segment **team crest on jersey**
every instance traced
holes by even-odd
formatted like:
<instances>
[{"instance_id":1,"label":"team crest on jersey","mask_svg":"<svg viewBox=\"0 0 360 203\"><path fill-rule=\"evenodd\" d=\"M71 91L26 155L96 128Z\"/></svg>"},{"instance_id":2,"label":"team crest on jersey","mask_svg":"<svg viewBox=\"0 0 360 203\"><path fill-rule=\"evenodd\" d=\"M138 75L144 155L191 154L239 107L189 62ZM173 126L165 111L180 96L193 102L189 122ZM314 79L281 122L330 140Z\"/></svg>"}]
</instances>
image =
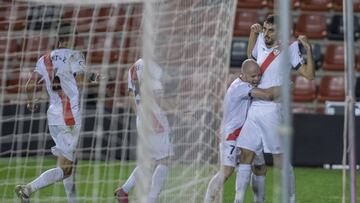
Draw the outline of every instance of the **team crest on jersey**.
<instances>
[{"instance_id":1,"label":"team crest on jersey","mask_svg":"<svg viewBox=\"0 0 360 203\"><path fill-rule=\"evenodd\" d=\"M276 56L280 54L280 50L276 48L273 50L274 55Z\"/></svg>"}]
</instances>

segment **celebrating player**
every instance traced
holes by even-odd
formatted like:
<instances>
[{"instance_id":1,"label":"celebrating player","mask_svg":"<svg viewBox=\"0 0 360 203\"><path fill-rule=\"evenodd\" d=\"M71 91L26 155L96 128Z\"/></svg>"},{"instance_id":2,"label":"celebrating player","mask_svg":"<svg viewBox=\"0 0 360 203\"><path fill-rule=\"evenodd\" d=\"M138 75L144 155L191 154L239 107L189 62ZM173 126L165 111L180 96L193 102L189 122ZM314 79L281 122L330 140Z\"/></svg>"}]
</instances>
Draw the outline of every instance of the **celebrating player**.
<instances>
[{"instance_id":1,"label":"celebrating player","mask_svg":"<svg viewBox=\"0 0 360 203\"><path fill-rule=\"evenodd\" d=\"M249 109L247 118L237 141L237 145L241 151L236 183L236 197L235 202L240 203L244 202L244 197L250 177L251 169L251 164L255 156L264 152L273 154L274 165L280 167L281 164L282 150L280 139L276 131L282 120L281 115L281 104L275 101L267 101L254 99ZM266 88L274 86L279 86L283 84L283 67L280 63L280 57L285 57L280 47L285 46L277 40L278 32L278 26L275 24L276 20L274 15L269 15L262 26L258 24L252 24L247 53L249 57L253 57L261 67L262 77L258 87L261 88ZM299 36L298 41L292 42L289 46L289 55L292 68L297 71L305 77L309 79L314 79L315 75L311 46L305 36ZM295 202L295 182L293 168L290 166L288 171L290 183L289 194L291 202ZM307 60L305 64L299 50L299 42L303 45L307 52ZM257 200L257 202L264 202L264 193Z\"/></svg>"},{"instance_id":2,"label":"celebrating player","mask_svg":"<svg viewBox=\"0 0 360 203\"><path fill-rule=\"evenodd\" d=\"M151 128L145 135L148 139L145 147L149 149L151 158L155 159L156 166L152 178L150 189L148 196L148 203L155 203L160 193L162 187L167 177L169 159L173 154L173 149L169 137L170 129L168 120L163 110L156 101L151 103L153 103L151 115ZM134 100L133 107L136 113L136 124L138 132L140 131L141 127L146 125L141 123L140 116L140 103L141 95L140 87L142 84L142 74L144 66L144 62L143 59L138 59L130 68L128 72L128 84L129 94ZM122 186L115 190L116 199L121 203L128 203L128 192L134 187L140 168L136 167L127 180ZM152 75L149 86L150 89L157 98L161 97L163 91L163 87L160 81L163 75L162 70L157 64L151 64L149 68Z\"/></svg>"},{"instance_id":3,"label":"celebrating player","mask_svg":"<svg viewBox=\"0 0 360 203\"><path fill-rule=\"evenodd\" d=\"M82 52L72 50L74 40L72 36L73 32L73 27L66 23L60 25L58 36L58 48L42 56L37 62L35 70L32 73L26 85L26 90L28 98L28 104L27 106L30 111L34 111L38 109L37 99L35 97L35 89L44 83L49 97L49 107L47 113L47 118L50 134L56 145L51 148L51 152L58 157L58 166L46 171L33 181L25 185L20 185L16 186L15 191L18 197L24 202L28 202L32 193L40 189L59 181L63 180L68 199L71 203L76 202L75 193L74 175L73 171L75 160L75 151L79 137L81 125L81 118L78 86L83 84L82 83L85 76L90 81L96 81L97 75L93 73L86 75L85 62Z\"/></svg>"},{"instance_id":4,"label":"celebrating player","mask_svg":"<svg viewBox=\"0 0 360 203\"><path fill-rule=\"evenodd\" d=\"M238 149L236 146L236 142L246 118L247 112L250 106L252 98L255 98L267 100L272 100L279 95L279 87L273 87L266 89L260 89L256 87L260 79L260 70L258 64L253 59L248 59L243 62L241 70L240 76L233 81L227 90L224 102L224 113L221 133L223 137L220 147L221 160L223 169L215 174L209 183L206 194L205 203L209 203L212 202L218 190L222 188L223 184L232 173L237 164ZM266 170L264 159L262 154L259 154L255 159L253 163L254 164L253 173L257 176L265 176ZM264 181L256 183L252 186L258 186L258 184L264 184ZM255 187L254 193L256 194L257 190ZM261 179L259 178L253 180L255 181Z\"/></svg>"}]
</instances>

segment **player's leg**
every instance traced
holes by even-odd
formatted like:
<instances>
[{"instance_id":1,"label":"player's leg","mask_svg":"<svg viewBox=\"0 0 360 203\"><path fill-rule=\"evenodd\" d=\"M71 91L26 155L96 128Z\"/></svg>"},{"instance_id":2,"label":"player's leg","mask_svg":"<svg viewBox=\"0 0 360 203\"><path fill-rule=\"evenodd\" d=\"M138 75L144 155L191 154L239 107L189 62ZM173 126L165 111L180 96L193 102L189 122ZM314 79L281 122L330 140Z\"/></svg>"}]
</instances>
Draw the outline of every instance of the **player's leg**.
<instances>
[{"instance_id":1,"label":"player's leg","mask_svg":"<svg viewBox=\"0 0 360 203\"><path fill-rule=\"evenodd\" d=\"M76 195L75 178L77 161L75 161L73 167L71 175L68 177L63 179L63 182L64 186L68 201L68 203L76 203Z\"/></svg>"},{"instance_id":2,"label":"player's leg","mask_svg":"<svg viewBox=\"0 0 360 203\"><path fill-rule=\"evenodd\" d=\"M50 169L41 174L40 176L31 182L25 185L20 185L15 188L15 191L20 198L24 199L29 198L31 194L42 188L64 179L71 175L73 162L70 160L74 160L74 153L77 142L78 136L73 136L72 132L75 133L75 130L78 130L77 126L70 128L66 126L49 125L50 134L55 142L55 146L51 150L54 155L58 157L58 167Z\"/></svg>"},{"instance_id":3,"label":"player's leg","mask_svg":"<svg viewBox=\"0 0 360 203\"><path fill-rule=\"evenodd\" d=\"M225 142L219 144L220 154L220 161L222 166L222 170L218 171L211 179L208 185L206 193L204 202L206 203L211 202L213 201L220 190L223 186L224 182L231 176L237 163L237 154L239 153L239 149L236 146L236 142L234 141L223 141Z\"/></svg>"},{"instance_id":4,"label":"player's leg","mask_svg":"<svg viewBox=\"0 0 360 203\"><path fill-rule=\"evenodd\" d=\"M140 168L136 167L135 168L130 175L124 184L120 187L115 190L114 194L119 203L127 203L128 201L128 194L130 191L135 185L137 176L139 169Z\"/></svg>"},{"instance_id":5,"label":"player's leg","mask_svg":"<svg viewBox=\"0 0 360 203\"><path fill-rule=\"evenodd\" d=\"M41 174L40 176L31 182L25 185L21 185L16 187L15 191L19 197L25 199L30 197L32 193L33 193L40 189L50 185L63 179L71 175L72 165L72 161L67 160L65 157L61 156L58 157L59 166L55 168L50 169Z\"/></svg>"},{"instance_id":6,"label":"player's leg","mask_svg":"<svg viewBox=\"0 0 360 203\"><path fill-rule=\"evenodd\" d=\"M166 180L168 175L169 169L170 160L168 156L167 158L161 159L156 161L156 166L152 177L151 184L148 197L148 203L153 203L157 202L157 199Z\"/></svg>"},{"instance_id":7,"label":"player's leg","mask_svg":"<svg viewBox=\"0 0 360 203\"><path fill-rule=\"evenodd\" d=\"M223 166L223 169L217 172L211 179L208 185L205 198L204 203L209 203L213 202L213 201L221 188L223 188L223 185L226 181L232 174L234 170L234 167L230 166Z\"/></svg>"},{"instance_id":8,"label":"player's leg","mask_svg":"<svg viewBox=\"0 0 360 203\"><path fill-rule=\"evenodd\" d=\"M64 132L62 136L66 136L67 138L66 137L67 146L71 146L65 149L68 151L68 155L71 160L73 160L72 172L70 176L66 178L64 178L63 182L68 201L68 203L76 203L76 187L75 183L76 169L77 162L75 154L75 149L77 145L79 136L80 136L80 131L81 127L80 125L76 125L69 128L70 127L65 127L63 131Z\"/></svg>"},{"instance_id":9,"label":"player's leg","mask_svg":"<svg viewBox=\"0 0 360 203\"><path fill-rule=\"evenodd\" d=\"M265 200L265 180L267 168L265 164L265 162L263 154L261 153L260 155L256 155L254 159L252 167L251 182L251 186L253 191L254 197L254 202L257 203L263 203Z\"/></svg>"},{"instance_id":10,"label":"player's leg","mask_svg":"<svg viewBox=\"0 0 360 203\"><path fill-rule=\"evenodd\" d=\"M240 154L240 163L238 167L236 178L236 189L235 202L238 203L243 203L247 187L250 181L251 169L251 165L255 156L255 152L252 151L244 148L240 148L241 153Z\"/></svg>"},{"instance_id":11,"label":"player's leg","mask_svg":"<svg viewBox=\"0 0 360 203\"><path fill-rule=\"evenodd\" d=\"M295 203L296 198L295 191L295 178L294 171L292 165L289 165L288 168L288 173L287 171L289 183L289 188L288 190L290 199L290 203ZM282 154L273 154L273 158L274 166L280 168L278 169L282 169Z\"/></svg>"}]
</instances>

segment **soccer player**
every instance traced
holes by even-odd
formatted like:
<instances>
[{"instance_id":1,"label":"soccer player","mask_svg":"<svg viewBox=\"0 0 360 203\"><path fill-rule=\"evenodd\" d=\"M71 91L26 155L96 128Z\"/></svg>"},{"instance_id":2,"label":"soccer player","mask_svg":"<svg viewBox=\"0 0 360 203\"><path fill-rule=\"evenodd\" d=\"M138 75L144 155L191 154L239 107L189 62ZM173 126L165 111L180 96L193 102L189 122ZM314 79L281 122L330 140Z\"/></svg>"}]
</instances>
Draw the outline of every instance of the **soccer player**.
<instances>
[{"instance_id":1,"label":"soccer player","mask_svg":"<svg viewBox=\"0 0 360 203\"><path fill-rule=\"evenodd\" d=\"M168 171L168 166L170 159L174 152L169 138L170 129L167 117L157 101L153 102L151 120L152 125L150 131L146 135L148 139L147 148L149 149L151 158L155 161L155 167L151 182L150 190L148 196L148 203L155 203L160 193L162 187L167 177ZM141 97L140 86L142 85L141 76L144 66L144 61L140 57L130 68L128 72L128 86L129 94L133 99L134 102L132 106L136 113L136 124L138 133L142 125L139 115L140 108L139 108ZM128 192L134 187L140 168L136 167L127 180L122 186L116 189L114 194L119 203L128 203ZM160 81L163 75L162 70L157 64L151 63L149 69L153 77L151 77L149 87L157 99L162 97L163 87Z\"/></svg>"},{"instance_id":2,"label":"soccer player","mask_svg":"<svg viewBox=\"0 0 360 203\"><path fill-rule=\"evenodd\" d=\"M240 162L237 173L236 188L236 197L235 202L240 203L244 202L244 197L250 177L251 169L251 164L255 156L264 152L273 154L274 166L281 167L282 149L280 139L277 133L277 129L282 120L281 113L281 103L274 101L267 101L254 99L249 109L247 118L237 141L237 146L241 149L240 158ZM288 44L288 42L281 43L278 39L278 27L275 22L277 22L275 15L269 15L264 22L262 26L258 24L252 24L247 53L249 57L254 58L260 66L262 70L262 77L258 87L261 88L266 88L274 86L279 86L283 84L282 77L284 67L280 65L280 57L285 57L280 46L289 46L289 51L290 61L292 68L308 79L314 79L315 75L314 64L312 54L311 46L305 36L299 36L297 41ZM295 202L295 180L292 166L289 166L290 170L288 171L290 183L289 194L291 202ZM307 52L307 59L305 64L299 50L299 42L303 45ZM258 202L264 202L264 195L258 199Z\"/></svg>"},{"instance_id":3,"label":"soccer player","mask_svg":"<svg viewBox=\"0 0 360 203\"><path fill-rule=\"evenodd\" d=\"M28 98L27 108L31 111L35 111L39 108L35 96L35 89L39 86L44 85L49 96L49 107L47 111L47 118L50 134L56 145L51 148L51 152L58 157L58 166L44 172L36 179L25 185L17 185L15 191L18 197L24 202L28 202L32 194L40 189L62 180L70 203L76 202L74 178L73 168L75 163L75 152L80 134L81 122L81 117L79 97L79 87L82 83L84 78L88 78L89 81L95 81L98 76L94 73L86 74L85 61L83 54L72 49L74 42L72 35L73 33L73 27L67 23L61 23L58 34L58 48L42 56L37 62L36 66L25 86Z\"/></svg>"},{"instance_id":4,"label":"soccer player","mask_svg":"<svg viewBox=\"0 0 360 203\"><path fill-rule=\"evenodd\" d=\"M233 81L227 90L224 102L224 113L221 133L223 137L222 142L220 145L220 150L222 166L222 171L217 172L210 181L206 192L205 203L209 203L213 201L218 191L222 187L224 183L233 172L237 164L238 149L236 146L236 141L239 135L247 114L248 109L250 106L252 98L255 98L267 100L272 100L279 96L279 87L271 87L267 89L260 89L256 87L260 79L260 69L257 63L252 59L248 59L243 62L240 75ZM259 154L253 162L253 173L257 176L265 176L266 170L265 162L262 154ZM264 181L257 184L252 185L257 187L253 189L255 194L257 191L258 185L259 184L264 184Z\"/></svg>"}]
</instances>

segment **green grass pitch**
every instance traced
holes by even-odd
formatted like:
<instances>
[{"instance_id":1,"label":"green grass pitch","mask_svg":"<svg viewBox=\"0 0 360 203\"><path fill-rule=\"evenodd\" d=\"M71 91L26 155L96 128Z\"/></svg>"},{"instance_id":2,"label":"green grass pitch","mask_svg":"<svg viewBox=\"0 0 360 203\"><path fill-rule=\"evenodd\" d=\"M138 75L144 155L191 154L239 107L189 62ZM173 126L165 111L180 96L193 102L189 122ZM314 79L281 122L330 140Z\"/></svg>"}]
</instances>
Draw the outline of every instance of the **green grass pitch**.
<instances>
[{"instance_id":1,"label":"green grass pitch","mask_svg":"<svg viewBox=\"0 0 360 203\"><path fill-rule=\"evenodd\" d=\"M90 202L95 199L95 202L115 202L113 196L113 191L120 183L124 182L135 166L135 162L122 162L118 161L106 162L79 161L76 175L77 181L78 202ZM337 203L341 202L341 180L342 174L341 170L328 170L320 168L301 168L295 167L297 203ZM36 158L20 159L14 159L2 158L0 161L0 203L20 202L15 198L14 189L15 185L21 183L30 181L36 177L42 172L55 166L56 162L55 158L35 159ZM56 184L43 189L37 192L33 197L34 202L48 202L65 203L65 194L62 183L56 183ZM235 174L226 182L224 189L223 202L228 203L233 202L234 198ZM268 203L275 202L273 195L273 171L270 167L266 181L266 198ZM184 169L176 169L175 167L169 175L174 178L178 172ZM246 202L252 202L252 195L249 188L246 198ZM94 174L96 170L100 172L101 181L94 179ZM360 185L360 177L358 172L357 181L357 185ZM176 183L176 179L173 183L166 183L165 187ZM135 199L135 194L133 191L130 198ZM360 199L360 192L359 190L357 198ZM161 202L169 202L163 198ZM206 175L209 179L212 174L208 174ZM195 202L201 202L201 197ZM190 181L192 177L187 177ZM24 169L26 165L27 170Z\"/></svg>"}]
</instances>

